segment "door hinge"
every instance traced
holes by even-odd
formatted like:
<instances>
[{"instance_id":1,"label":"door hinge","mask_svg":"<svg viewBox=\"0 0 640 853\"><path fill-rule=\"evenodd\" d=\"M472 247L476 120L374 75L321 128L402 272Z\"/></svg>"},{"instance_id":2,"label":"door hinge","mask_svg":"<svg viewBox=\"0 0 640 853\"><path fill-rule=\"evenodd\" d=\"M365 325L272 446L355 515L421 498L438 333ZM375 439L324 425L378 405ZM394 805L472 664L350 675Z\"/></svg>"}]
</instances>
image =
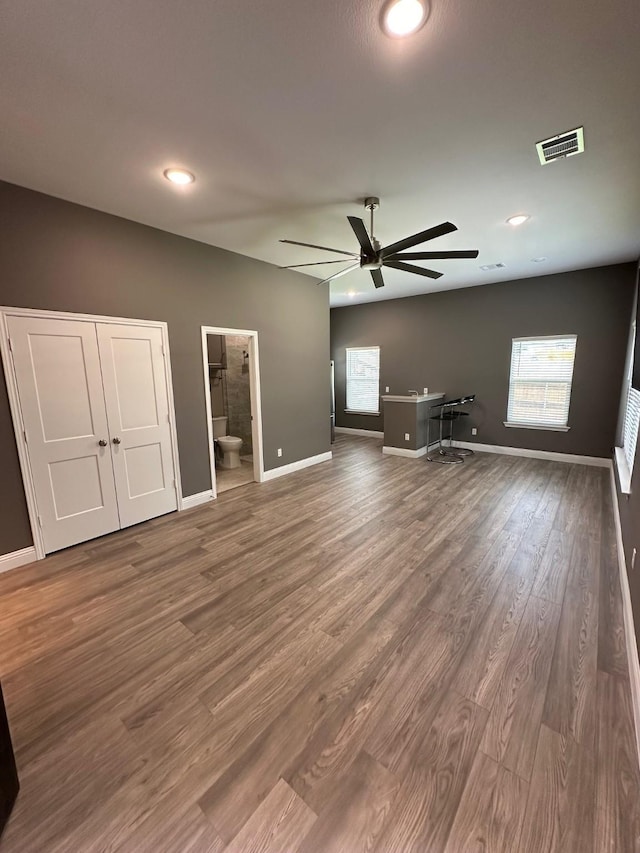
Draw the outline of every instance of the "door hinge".
<instances>
[{"instance_id":1,"label":"door hinge","mask_svg":"<svg viewBox=\"0 0 640 853\"><path fill-rule=\"evenodd\" d=\"M166 357L166 352L164 344L162 344L161 347L161 349L163 357Z\"/></svg>"},{"instance_id":2,"label":"door hinge","mask_svg":"<svg viewBox=\"0 0 640 853\"><path fill-rule=\"evenodd\" d=\"M23 429L24 442L28 444L28 440L27 433L25 429Z\"/></svg>"},{"instance_id":3,"label":"door hinge","mask_svg":"<svg viewBox=\"0 0 640 853\"><path fill-rule=\"evenodd\" d=\"M171 422L171 415L169 411L167 414L167 420L170 425Z\"/></svg>"},{"instance_id":4,"label":"door hinge","mask_svg":"<svg viewBox=\"0 0 640 853\"><path fill-rule=\"evenodd\" d=\"M42 520L40 515L37 516L38 520L38 523L41 529L43 526Z\"/></svg>"},{"instance_id":5,"label":"door hinge","mask_svg":"<svg viewBox=\"0 0 640 853\"><path fill-rule=\"evenodd\" d=\"M9 336L7 339L9 348L9 349L13 354L13 345L12 340Z\"/></svg>"}]
</instances>

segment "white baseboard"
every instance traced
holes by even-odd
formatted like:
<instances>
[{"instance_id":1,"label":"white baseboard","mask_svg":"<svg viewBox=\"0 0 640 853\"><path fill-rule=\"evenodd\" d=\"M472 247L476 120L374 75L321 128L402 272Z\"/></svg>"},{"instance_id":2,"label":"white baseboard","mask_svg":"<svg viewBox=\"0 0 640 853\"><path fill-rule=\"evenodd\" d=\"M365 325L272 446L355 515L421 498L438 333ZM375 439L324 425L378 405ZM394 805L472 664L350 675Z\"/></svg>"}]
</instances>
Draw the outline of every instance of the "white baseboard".
<instances>
[{"instance_id":1,"label":"white baseboard","mask_svg":"<svg viewBox=\"0 0 640 853\"><path fill-rule=\"evenodd\" d=\"M607 458L586 456L548 451L543 451L505 446L484 444L453 440L453 447L467 448L475 451L518 456L592 466L597 467L611 468L612 464L611 459Z\"/></svg>"},{"instance_id":2,"label":"white baseboard","mask_svg":"<svg viewBox=\"0 0 640 853\"><path fill-rule=\"evenodd\" d=\"M31 546L26 548L6 554L0 556L0 573L8 571L36 561L37 557L35 547Z\"/></svg>"},{"instance_id":3,"label":"white baseboard","mask_svg":"<svg viewBox=\"0 0 640 853\"><path fill-rule=\"evenodd\" d=\"M203 504L212 500L213 500L213 494L212 490L207 490L207 491L188 496L182 498L182 503L181 510L186 510Z\"/></svg>"},{"instance_id":4,"label":"white baseboard","mask_svg":"<svg viewBox=\"0 0 640 853\"><path fill-rule=\"evenodd\" d=\"M277 468L265 471L263 482L269 481L324 462L332 461L332 451L309 457Z\"/></svg>"},{"instance_id":5,"label":"white baseboard","mask_svg":"<svg viewBox=\"0 0 640 853\"><path fill-rule=\"evenodd\" d=\"M636 746L638 754L638 760L640 765L640 665L636 640L633 613L626 564L619 511L619 506L613 465L611 471L611 482L614 518L615 523L618 559L623 606L625 637L630 679L636 738Z\"/></svg>"},{"instance_id":6,"label":"white baseboard","mask_svg":"<svg viewBox=\"0 0 640 853\"><path fill-rule=\"evenodd\" d=\"M390 446L383 446L382 451L383 455L401 456L399 457L416 458L426 456L428 447L424 446L416 450L413 449L401 448Z\"/></svg>"},{"instance_id":7,"label":"white baseboard","mask_svg":"<svg viewBox=\"0 0 640 853\"><path fill-rule=\"evenodd\" d=\"M383 438L384 434L382 431L378 431L362 429L342 427L335 426L335 432L339 434L355 435L364 437L377 438Z\"/></svg>"}]
</instances>

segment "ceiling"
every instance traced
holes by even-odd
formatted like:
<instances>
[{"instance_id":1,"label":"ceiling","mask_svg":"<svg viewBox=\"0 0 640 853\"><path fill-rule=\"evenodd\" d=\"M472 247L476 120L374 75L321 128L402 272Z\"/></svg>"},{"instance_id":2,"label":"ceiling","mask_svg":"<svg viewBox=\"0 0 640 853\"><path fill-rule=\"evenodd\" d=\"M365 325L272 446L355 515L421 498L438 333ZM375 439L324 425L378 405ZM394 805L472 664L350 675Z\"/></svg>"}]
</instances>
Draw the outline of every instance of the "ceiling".
<instances>
[{"instance_id":1,"label":"ceiling","mask_svg":"<svg viewBox=\"0 0 640 853\"><path fill-rule=\"evenodd\" d=\"M277 242L282 237L355 251L357 244L345 216L365 214L360 201L369 194L382 197L375 230L383 245L448 219L460 230L423 246L424 250L479 248L478 260L430 262L446 274L439 281L385 269L386 288L375 291L368 272L359 270L331 284L332 305L397 297L637 259L640 252L640 116L637 0L516 3L511 0L432 0L430 18L419 34L403 41L388 39L379 28L380 3L369 0L189 0L135 0L97 4L79 0L5 0L0 11L0 178L279 265L330 259L334 256ZM585 154L541 167L534 143L580 125L585 127ZM197 174L196 183L183 189L172 186L161 175L168 166L182 166ZM532 218L518 229L505 224L506 217L524 211ZM505 269L485 273L479 266L503 261Z\"/></svg>"}]
</instances>

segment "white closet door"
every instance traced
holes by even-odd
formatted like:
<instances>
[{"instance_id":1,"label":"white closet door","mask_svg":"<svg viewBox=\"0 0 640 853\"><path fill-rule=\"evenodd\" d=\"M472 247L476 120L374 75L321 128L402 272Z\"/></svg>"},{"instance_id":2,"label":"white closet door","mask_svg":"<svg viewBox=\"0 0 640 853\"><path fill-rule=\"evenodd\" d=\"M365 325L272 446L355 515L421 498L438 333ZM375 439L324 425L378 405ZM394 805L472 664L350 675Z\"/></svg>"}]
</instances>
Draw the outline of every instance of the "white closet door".
<instances>
[{"instance_id":1,"label":"white closet door","mask_svg":"<svg viewBox=\"0 0 640 853\"><path fill-rule=\"evenodd\" d=\"M8 317L8 327L40 523L46 551L51 552L110 532L120 527L115 489L95 324L90 322L22 317Z\"/></svg>"},{"instance_id":2,"label":"white closet door","mask_svg":"<svg viewBox=\"0 0 640 853\"><path fill-rule=\"evenodd\" d=\"M160 328L99 323L96 325L109 427L113 464L121 526L125 527L177 509L177 499L169 418L169 403L161 332Z\"/></svg>"}]
</instances>

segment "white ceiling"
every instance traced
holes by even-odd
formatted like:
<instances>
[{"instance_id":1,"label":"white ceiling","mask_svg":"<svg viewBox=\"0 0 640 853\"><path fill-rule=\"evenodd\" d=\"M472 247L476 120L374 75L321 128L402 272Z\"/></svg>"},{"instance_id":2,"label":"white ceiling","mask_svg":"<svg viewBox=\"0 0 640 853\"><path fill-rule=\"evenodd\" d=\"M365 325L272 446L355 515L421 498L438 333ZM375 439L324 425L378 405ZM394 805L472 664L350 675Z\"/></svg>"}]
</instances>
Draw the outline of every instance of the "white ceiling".
<instances>
[{"instance_id":1,"label":"white ceiling","mask_svg":"<svg viewBox=\"0 0 640 853\"><path fill-rule=\"evenodd\" d=\"M331 285L332 305L389 298L636 259L640 253L640 58L638 1L548 0L526 3L509 0L433 0L428 24L413 38L399 42L382 35L378 21L381 3L370 0L188 0L113 0L104 4L76 0L4 0L0 12L0 178L279 265L331 259L331 255L278 243L280 237L353 250L357 247L345 215L364 213L359 200L368 194L382 197L375 233L383 245L448 219L460 230L423 246L424 250L479 248L479 260L430 262L446 274L438 283L399 271L385 270L386 288L375 292L368 272L358 270ZM586 153L545 167L538 165L536 141L584 124ZM162 179L162 169L178 165L197 174L195 185L178 189ZM504 223L509 214L528 212L532 220L515 230ZM507 265L503 271L483 272L478 266L499 261Z\"/></svg>"}]
</instances>

